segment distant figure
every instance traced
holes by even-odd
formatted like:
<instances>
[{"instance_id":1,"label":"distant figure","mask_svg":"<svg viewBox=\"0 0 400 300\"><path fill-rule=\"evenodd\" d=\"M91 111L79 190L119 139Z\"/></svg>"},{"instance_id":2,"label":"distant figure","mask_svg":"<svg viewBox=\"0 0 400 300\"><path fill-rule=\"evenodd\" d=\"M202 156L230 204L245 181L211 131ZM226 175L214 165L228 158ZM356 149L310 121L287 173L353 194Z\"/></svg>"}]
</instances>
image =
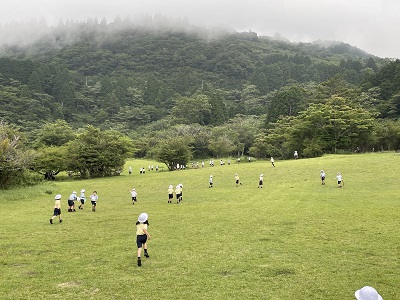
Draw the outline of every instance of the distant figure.
<instances>
[{"instance_id":1,"label":"distant figure","mask_svg":"<svg viewBox=\"0 0 400 300\"><path fill-rule=\"evenodd\" d=\"M203 160L201 164L202 168L204 167L204 162Z\"/></svg>"},{"instance_id":2,"label":"distant figure","mask_svg":"<svg viewBox=\"0 0 400 300\"><path fill-rule=\"evenodd\" d=\"M263 174L260 174L259 181L259 183L258 188L262 188L263 186Z\"/></svg>"},{"instance_id":3,"label":"distant figure","mask_svg":"<svg viewBox=\"0 0 400 300\"><path fill-rule=\"evenodd\" d=\"M248 159L248 162L251 162L251 157L249 155Z\"/></svg>"},{"instance_id":4,"label":"distant figure","mask_svg":"<svg viewBox=\"0 0 400 300\"><path fill-rule=\"evenodd\" d=\"M272 155L270 160L273 167L275 167L274 161L274 157L273 159Z\"/></svg>"},{"instance_id":5,"label":"distant figure","mask_svg":"<svg viewBox=\"0 0 400 300\"><path fill-rule=\"evenodd\" d=\"M93 191L93 193L90 197L92 206L92 211L96 211L97 202L98 198L97 191Z\"/></svg>"},{"instance_id":6,"label":"distant figure","mask_svg":"<svg viewBox=\"0 0 400 300\"><path fill-rule=\"evenodd\" d=\"M54 199L55 199L54 209L53 211L53 215L50 220L50 224L53 224L53 219L57 217L58 215L59 221L60 224L62 222L61 215L61 195L59 194L57 194Z\"/></svg>"},{"instance_id":7,"label":"distant figure","mask_svg":"<svg viewBox=\"0 0 400 300\"><path fill-rule=\"evenodd\" d=\"M155 168L156 170L157 171L158 171L159 167L157 164Z\"/></svg>"},{"instance_id":8,"label":"distant figure","mask_svg":"<svg viewBox=\"0 0 400 300\"><path fill-rule=\"evenodd\" d=\"M324 171L322 169L320 172L320 176L322 185L325 185L325 181L326 175Z\"/></svg>"},{"instance_id":9,"label":"distant figure","mask_svg":"<svg viewBox=\"0 0 400 300\"><path fill-rule=\"evenodd\" d=\"M132 190L130 190L132 203L134 206L135 202L137 202L137 193L134 187Z\"/></svg>"},{"instance_id":10,"label":"distant figure","mask_svg":"<svg viewBox=\"0 0 400 300\"><path fill-rule=\"evenodd\" d=\"M238 165L240 162L240 158L238 158L237 161Z\"/></svg>"},{"instance_id":11,"label":"distant figure","mask_svg":"<svg viewBox=\"0 0 400 300\"><path fill-rule=\"evenodd\" d=\"M228 163L229 166L230 164L230 160L229 158L227 163Z\"/></svg>"},{"instance_id":12,"label":"distant figure","mask_svg":"<svg viewBox=\"0 0 400 300\"><path fill-rule=\"evenodd\" d=\"M128 172L130 176L132 173L132 167L130 166Z\"/></svg>"},{"instance_id":13,"label":"distant figure","mask_svg":"<svg viewBox=\"0 0 400 300\"><path fill-rule=\"evenodd\" d=\"M298 159L298 152L296 151L294 151L294 158L295 160Z\"/></svg>"},{"instance_id":14,"label":"distant figure","mask_svg":"<svg viewBox=\"0 0 400 300\"><path fill-rule=\"evenodd\" d=\"M143 172L142 166L140 169L140 174L144 173Z\"/></svg>"},{"instance_id":15,"label":"distant figure","mask_svg":"<svg viewBox=\"0 0 400 300\"><path fill-rule=\"evenodd\" d=\"M338 188L341 188L342 186L343 181L342 176L340 172L338 172L336 177L337 179Z\"/></svg>"},{"instance_id":16,"label":"distant figure","mask_svg":"<svg viewBox=\"0 0 400 300\"><path fill-rule=\"evenodd\" d=\"M209 180L209 188L212 188L213 186L213 177L214 176L210 175Z\"/></svg>"},{"instance_id":17,"label":"distant figure","mask_svg":"<svg viewBox=\"0 0 400 300\"><path fill-rule=\"evenodd\" d=\"M143 166L142 170L142 173L145 174L145 168Z\"/></svg>"},{"instance_id":18,"label":"distant figure","mask_svg":"<svg viewBox=\"0 0 400 300\"><path fill-rule=\"evenodd\" d=\"M235 176L235 180L236 186L242 185L242 183L240 183L240 179L238 174L236 172Z\"/></svg>"},{"instance_id":19,"label":"distant figure","mask_svg":"<svg viewBox=\"0 0 400 300\"><path fill-rule=\"evenodd\" d=\"M383 300L383 299L373 287L368 286L364 286L364 287L356 291L355 294L356 299L361 300Z\"/></svg>"},{"instance_id":20,"label":"distant figure","mask_svg":"<svg viewBox=\"0 0 400 300\"><path fill-rule=\"evenodd\" d=\"M172 203L173 196L174 192L173 187L172 185L169 185L168 190L168 203Z\"/></svg>"}]
</instances>

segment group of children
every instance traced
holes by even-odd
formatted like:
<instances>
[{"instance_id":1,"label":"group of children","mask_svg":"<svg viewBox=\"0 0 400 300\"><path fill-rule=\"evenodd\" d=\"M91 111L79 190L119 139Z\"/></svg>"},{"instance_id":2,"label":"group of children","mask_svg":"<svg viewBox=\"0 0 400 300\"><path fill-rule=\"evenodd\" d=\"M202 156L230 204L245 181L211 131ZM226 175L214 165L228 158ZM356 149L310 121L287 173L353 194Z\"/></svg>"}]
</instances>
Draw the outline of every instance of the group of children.
<instances>
[{"instance_id":1,"label":"group of children","mask_svg":"<svg viewBox=\"0 0 400 300\"><path fill-rule=\"evenodd\" d=\"M176 186L175 190L174 190L172 185L169 185L168 190L168 203L172 203L174 196L174 194L175 192L177 204L181 202L182 200L182 196L183 184L181 184L181 183Z\"/></svg>"},{"instance_id":2,"label":"group of children","mask_svg":"<svg viewBox=\"0 0 400 300\"><path fill-rule=\"evenodd\" d=\"M342 176L340 172L337 172L336 178L337 180L338 188L342 188L344 185L343 177ZM325 185L326 174L324 170L321 170L320 172L320 176L322 185Z\"/></svg>"},{"instance_id":3,"label":"group of children","mask_svg":"<svg viewBox=\"0 0 400 300\"><path fill-rule=\"evenodd\" d=\"M75 191L74 190L68 199L68 212L74 212L76 211L75 206L75 202L78 201L80 202L79 209L84 209L84 205L86 201L85 192L83 188L80 193L80 197L77 196L77 192ZM61 214L61 198L62 198L61 194L57 194L55 197L55 202L53 211L53 215L50 219L50 224L54 224L53 223L54 218L58 217L59 219L59 223L62 223ZM90 196L92 208L92 211L96 211L98 196L96 191L95 190L91 196Z\"/></svg>"}]
</instances>

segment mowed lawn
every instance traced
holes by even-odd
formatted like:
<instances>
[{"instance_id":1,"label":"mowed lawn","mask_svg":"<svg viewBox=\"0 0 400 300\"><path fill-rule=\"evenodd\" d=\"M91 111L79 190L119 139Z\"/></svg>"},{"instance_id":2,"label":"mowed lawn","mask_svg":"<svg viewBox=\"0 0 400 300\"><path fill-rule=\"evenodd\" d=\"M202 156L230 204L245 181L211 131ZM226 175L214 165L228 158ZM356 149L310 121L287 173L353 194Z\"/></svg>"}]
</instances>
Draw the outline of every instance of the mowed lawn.
<instances>
[{"instance_id":1,"label":"mowed lawn","mask_svg":"<svg viewBox=\"0 0 400 300\"><path fill-rule=\"evenodd\" d=\"M157 162L142 160L128 161L121 177L87 180L62 180L33 187L0 192L0 299L297 299L354 299L354 291L366 285L374 286L385 299L400 299L400 247L400 199L399 194L400 156L392 153L370 153L349 155L327 155L321 158L278 161L275 168L266 160L220 166L217 159L215 167L210 167L207 160L204 168L167 172L165 167L157 171L147 171L147 166ZM142 268L136 265L135 223L140 212L148 212L151 238L148 244L150 259L143 258ZM84 187L87 197L94 189L99 193L98 210L92 213L89 201L83 210L67 213L67 198L73 190L79 192ZM48 224L53 211L54 195L58 193L62 194L63 223ZM167 189L170 184L174 186L183 183L183 201L179 204L167 204ZM132 205L129 189L135 187L138 193L138 203ZM345 186L338 189L335 176L338 171L342 173ZM326 186L321 185L319 175L321 168L327 173ZM264 173L264 188L258 189L259 174ZM236 188L234 174L239 174L242 185ZM210 173L214 179L214 188L207 187ZM146 174L139 175L139 167L146 167ZM128 166L133 166L133 175L128 175Z\"/></svg>"}]
</instances>

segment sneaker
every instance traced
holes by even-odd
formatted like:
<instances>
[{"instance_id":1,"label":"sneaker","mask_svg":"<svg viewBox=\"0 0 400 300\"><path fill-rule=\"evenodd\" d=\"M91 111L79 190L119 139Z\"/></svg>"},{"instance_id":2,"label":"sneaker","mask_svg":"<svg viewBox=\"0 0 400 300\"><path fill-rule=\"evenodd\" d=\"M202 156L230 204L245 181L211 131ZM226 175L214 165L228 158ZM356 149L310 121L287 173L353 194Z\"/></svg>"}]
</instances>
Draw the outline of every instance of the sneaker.
<instances>
[{"instance_id":1,"label":"sneaker","mask_svg":"<svg viewBox=\"0 0 400 300\"><path fill-rule=\"evenodd\" d=\"M138 258L138 266L139 266L143 265L141 263L141 258Z\"/></svg>"},{"instance_id":2,"label":"sneaker","mask_svg":"<svg viewBox=\"0 0 400 300\"><path fill-rule=\"evenodd\" d=\"M147 258L149 258L149 254L147 253L146 253L143 255Z\"/></svg>"},{"instance_id":3,"label":"sneaker","mask_svg":"<svg viewBox=\"0 0 400 300\"><path fill-rule=\"evenodd\" d=\"M59 223L62 223L63 220L61 219L60 218Z\"/></svg>"},{"instance_id":4,"label":"sneaker","mask_svg":"<svg viewBox=\"0 0 400 300\"><path fill-rule=\"evenodd\" d=\"M53 224L53 220L51 218L50 220L50 224Z\"/></svg>"}]
</instances>

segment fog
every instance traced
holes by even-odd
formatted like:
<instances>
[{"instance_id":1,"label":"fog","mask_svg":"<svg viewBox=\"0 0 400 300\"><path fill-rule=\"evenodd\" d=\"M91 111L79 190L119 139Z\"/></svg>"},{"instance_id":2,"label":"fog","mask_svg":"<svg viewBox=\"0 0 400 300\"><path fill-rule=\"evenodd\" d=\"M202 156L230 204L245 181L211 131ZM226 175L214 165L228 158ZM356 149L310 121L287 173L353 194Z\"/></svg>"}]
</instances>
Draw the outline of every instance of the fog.
<instances>
[{"instance_id":1,"label":"fog","mask_svg":"<svg viewBox=\"0 0 400 300\"><path fill-rule=\"evenodd\" d=\"M56 25L61 21L74 20L81 21L96 17L99 21L104 18L110 23L117 17L134 19L148 17L162 16L176 20L181 24L191 24L208 28L220 27L233 29L237 31L253 31L260 35L273 36L277 33L293 42L311 42L317 40L333 40L347 43L380 57L400 58L400 10L400 1L396 0L251 0L244 1L233 0L148 0L144 1L132 0L105 0L101 1L87 0L16 0L12 1L1 1L0 8L0 31L12 32L12 28L18 28L18 22L30 22L34 20L39 24L43 22L50 26ZM27 41L27 36L33 38L39 34L32 25L26 36L15 30L14 40Z\"/></svg>"}]
</instances>

